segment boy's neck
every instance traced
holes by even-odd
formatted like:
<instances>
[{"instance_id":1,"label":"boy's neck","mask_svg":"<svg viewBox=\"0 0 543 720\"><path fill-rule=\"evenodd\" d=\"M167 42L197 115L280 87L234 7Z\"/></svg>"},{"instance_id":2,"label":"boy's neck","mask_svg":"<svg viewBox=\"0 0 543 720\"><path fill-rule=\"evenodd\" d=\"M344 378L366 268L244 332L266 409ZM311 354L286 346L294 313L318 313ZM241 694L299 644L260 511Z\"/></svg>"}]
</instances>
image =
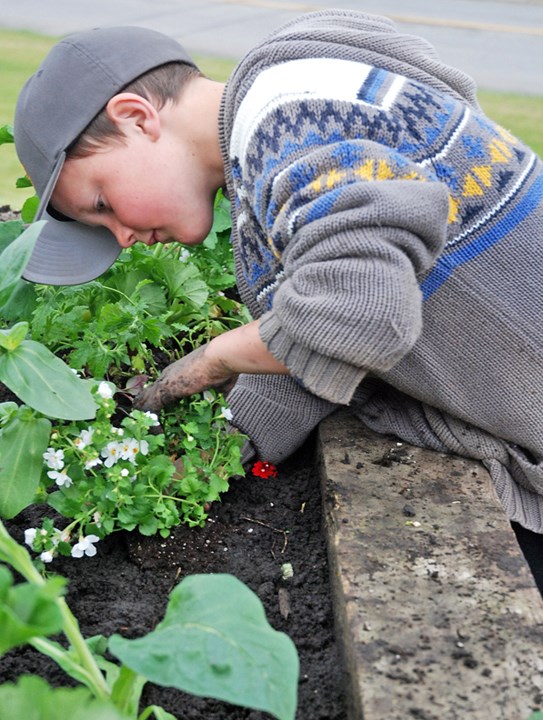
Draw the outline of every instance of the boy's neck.
<instances>
[{"instance_id":1,"label":"boy's neck","mask_svg":"<svg viewBox=\"0 0 543 720\"><path fill-rule=\"evenodd\" d=\"M185 142L189 142L200 161L202 167L210 176L217 190L224 185L224 165L220 148L219 137L219 113L221 100L225 85L204 77L195 77L187 84L177 104L173 106L168 106L173 114L176 129Z\"/></svg>"}]
</instances>

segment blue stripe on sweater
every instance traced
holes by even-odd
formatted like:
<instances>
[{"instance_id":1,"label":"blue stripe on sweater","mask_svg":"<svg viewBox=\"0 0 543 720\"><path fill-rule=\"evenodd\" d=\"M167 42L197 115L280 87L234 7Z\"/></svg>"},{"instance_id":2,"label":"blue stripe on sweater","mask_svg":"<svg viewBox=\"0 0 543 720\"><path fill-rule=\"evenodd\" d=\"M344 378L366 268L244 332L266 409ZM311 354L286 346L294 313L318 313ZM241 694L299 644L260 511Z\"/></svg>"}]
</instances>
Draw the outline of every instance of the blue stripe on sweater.
<instances>
[{"instance_id":1,"label":"blue stripe on sweater","mask_svg":"<svg viewBox=\"0 0 543 720\"><path fill-rule=\"evenodd\" d=\"M378 94L384 82L390 75L388 72L377 68L372 68L367 78L361 87L357 94L357 98L371 104L376 104Z\"/></svg>"},{"instance_id":2,"label":"blue stripe on sweater","mask_svg":"<svg viewBox=\"0 0 543 720\"><path fill-rule=\"evenodd\" d=\"M440 258L434 268L420 285L424 300L429 299L449 278L458 267L467 262L471 261L497 243L530 214L543 198L543 174L540 174L533 184L528 193L495 225L485 233L477 237L473 241L454 252Z\"/></svg>"}]
</instances>

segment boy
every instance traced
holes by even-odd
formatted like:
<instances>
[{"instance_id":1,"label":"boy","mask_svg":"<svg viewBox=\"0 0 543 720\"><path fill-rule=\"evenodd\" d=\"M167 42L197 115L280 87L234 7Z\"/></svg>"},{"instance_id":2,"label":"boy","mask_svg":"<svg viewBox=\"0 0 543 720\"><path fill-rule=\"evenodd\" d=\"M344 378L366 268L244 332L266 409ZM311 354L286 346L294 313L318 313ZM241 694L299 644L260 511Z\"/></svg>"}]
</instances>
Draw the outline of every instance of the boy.
<instances>
[{"instance_id":1,"label":"boy","mask_svg":"<svg viewBox=\"0 0 543 720\"><path fill-rule=\"evenodd\" d=\"M419 38L401 35L387 18L337 10L308 14L276 31L243 59L225 87L201 76L182 48L169 38L138 28L119 28L80 34L59 43L20 94L15 121L15 141L21 159L41 198L40 216L51 217L24 274L31 281L61 284L88 282L112 264L120 249L138 241L200 243L211 226L213 195L224 186L232 204L233 243L239 292L255 320L214 340L168 367L138 400L140 406L156 410L179 397L237 381L228 397L235 425L248 434L259 455L273 463L291 454L324 416L347 404L371 427L431 448L481 459L487 467L509 516L531 530L543 533L543 334L541 270L543 266L543 169L533 152L481 114L472 79L440 62L432 48Z\"/></svg>"}]
</instances>

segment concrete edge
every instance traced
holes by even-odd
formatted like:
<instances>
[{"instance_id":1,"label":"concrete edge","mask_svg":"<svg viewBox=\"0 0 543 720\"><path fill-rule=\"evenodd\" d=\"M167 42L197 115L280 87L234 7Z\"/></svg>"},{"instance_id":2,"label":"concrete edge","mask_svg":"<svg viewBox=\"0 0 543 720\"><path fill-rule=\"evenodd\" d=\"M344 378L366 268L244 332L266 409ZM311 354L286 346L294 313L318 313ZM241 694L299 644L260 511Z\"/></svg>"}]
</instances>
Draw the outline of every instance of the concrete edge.
<instances>
[{"instance_id":1,"label":"concrete edge","mask_svg":"<svg viewBox=\"0 0 543 720\"><path fill-rule=\"evenodd\" d=\"M474 720L527 720L532 711L543 708L543 602L509 523L495 495L487 472L478 462L431 452L371 432L347 412L338 412L320 424L318 442L324 511L337 635L343 654L347 678L346 693L349 720L435 720L463 718Z\"/></svg>"}]
</instances>

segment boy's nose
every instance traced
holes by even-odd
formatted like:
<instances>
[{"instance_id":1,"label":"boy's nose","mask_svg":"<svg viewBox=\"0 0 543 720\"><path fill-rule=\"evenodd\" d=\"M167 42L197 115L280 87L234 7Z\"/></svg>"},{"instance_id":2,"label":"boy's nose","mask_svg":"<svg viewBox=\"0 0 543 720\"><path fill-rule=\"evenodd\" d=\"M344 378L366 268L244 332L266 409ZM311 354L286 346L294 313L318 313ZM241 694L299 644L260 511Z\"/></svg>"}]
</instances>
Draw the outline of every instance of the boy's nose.
<instances>
[{"instance_id":1,"label":"boy's nose","mask_svg":"<svg viewBox=\"0 0 543 720\"><path fill-rule=\"evenodd\" d=\"M118 243L123 249L131 247L137 240L136 234L130 229L119 225L119 226L112 228L112 231L115 236Z\"/></svg>"}]
</instances>

